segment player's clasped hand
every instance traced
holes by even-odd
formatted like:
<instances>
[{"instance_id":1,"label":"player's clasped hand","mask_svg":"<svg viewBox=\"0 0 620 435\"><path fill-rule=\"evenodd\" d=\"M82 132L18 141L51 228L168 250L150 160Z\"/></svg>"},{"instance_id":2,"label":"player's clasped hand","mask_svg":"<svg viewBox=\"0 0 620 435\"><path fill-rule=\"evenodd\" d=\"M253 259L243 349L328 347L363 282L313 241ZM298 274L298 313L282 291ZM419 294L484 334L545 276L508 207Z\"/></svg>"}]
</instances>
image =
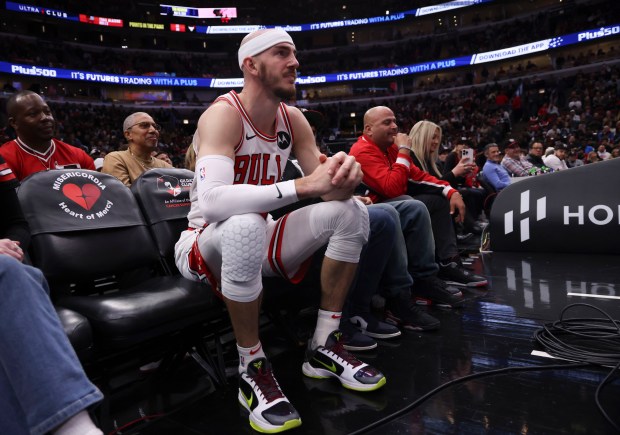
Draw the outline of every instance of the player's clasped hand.
<instances>
[{"instance_id":1,"label":"player's clasped hand","mask_svg":"<svg viewBox=\"0 0 620 435\"><path fill-rule=\"evenodd\" d=\"M350 156L343 152L339 152L330 158L330 173L333 173L332 181L332 185L340 189L353 189L361 182L363 174L362 175L361 166L356 161L354 157Z\"/></svg>"}]
</instances>

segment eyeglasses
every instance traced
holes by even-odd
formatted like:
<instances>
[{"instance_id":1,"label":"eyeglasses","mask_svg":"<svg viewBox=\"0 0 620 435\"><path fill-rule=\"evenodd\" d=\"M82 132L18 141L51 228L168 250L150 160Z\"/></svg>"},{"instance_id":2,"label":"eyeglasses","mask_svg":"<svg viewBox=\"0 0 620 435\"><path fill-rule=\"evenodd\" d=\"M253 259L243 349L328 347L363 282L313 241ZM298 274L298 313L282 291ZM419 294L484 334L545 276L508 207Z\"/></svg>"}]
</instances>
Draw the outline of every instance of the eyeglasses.
<instances>
[{"instance_id":1,"label":"eyeglasses","mask_svg":"<svg viewBox=\"0 0 620 435\"><path fill-rule=\"evenodd\" d=\"M540 147L532 147L533 150L541 150L544 148Z\"/></svg>"},{"instance_id":2,"label":"eyeglasses","mask_svg":"<svg viewBox=\"0 0 620 435\"><path fill-rule=\"evenodd\" d=\"M143 130L147 130L151 127L152 127L159 132L162 128L158 123L152 122L143 121L132 125L127 128L127 130L129 130L135 126L137 126Z\"/></svg>"}]
</instances>

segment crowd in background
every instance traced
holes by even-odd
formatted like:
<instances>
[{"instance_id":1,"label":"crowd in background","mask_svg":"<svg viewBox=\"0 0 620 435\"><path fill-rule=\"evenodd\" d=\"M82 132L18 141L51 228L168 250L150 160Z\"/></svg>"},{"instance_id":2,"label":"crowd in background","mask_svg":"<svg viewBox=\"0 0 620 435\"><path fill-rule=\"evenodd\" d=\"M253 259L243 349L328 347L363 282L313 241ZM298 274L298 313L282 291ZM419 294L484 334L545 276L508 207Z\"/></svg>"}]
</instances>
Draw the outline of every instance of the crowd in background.
<instances>
[{"instance_id":1,"label":"crowd in background","mask_svg":"<svg viewBox=\"0 0 620 435\"><path fill-rule=\"evenodd\" d=\"M525 147L536 138L547 146L553 146L556 141L563 141L586 159L586 150L603 144L610 154L620 141L620 104L620 71L618 67L607 67L599 71L578 74L559 80L538 80L534 77L508 86L490 85L459 92L447 92L437 95L420 95L392 99L381 103L392 108L396 114L401 131L406 132L419 120L426 119L437 123L443 128L444 147L453 148L456 138L467 137L479 151L490 141L502 145L510 138L516 139ZM111 105L101 105L74 103L50 103L57 125L57 138L84 149L89 153L108 152L123 148L122 122L135 108ZM169 154L175 166L181 166L201 110L195 109L182 111L168 108L144 108L162 127L159 148ZM329 141L355 138L341 132L341 119L352 112L364 113L367 109L376 105L376 101L370 100L363 104L347 103L320 106L315 109L325 116L325 127L319 132L321 140ZM2 143L14 137L10 127L5 127L0 131ZM610 133L605 133L605 125Z\"/></svg>"}]
</instances>

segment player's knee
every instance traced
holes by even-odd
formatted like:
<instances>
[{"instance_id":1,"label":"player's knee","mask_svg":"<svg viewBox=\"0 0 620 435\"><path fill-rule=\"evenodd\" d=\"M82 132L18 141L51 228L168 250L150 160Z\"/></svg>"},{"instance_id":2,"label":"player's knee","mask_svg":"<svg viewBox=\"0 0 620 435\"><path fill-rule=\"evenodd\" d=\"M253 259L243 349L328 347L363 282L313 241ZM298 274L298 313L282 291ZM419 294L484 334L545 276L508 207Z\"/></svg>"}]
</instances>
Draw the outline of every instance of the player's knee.
<instances>
[{"instance_id":1,"label":"player's knee","mask_svg":"<svg viewBox=\"0 0 620 435\"><path fill-rule=\"evenodd\" d=\"M345 201L339 201L336 211L339 221L339 225L338 226L342 233L363 244L367 243L369 232L369 220L367 207L359 201L352 199Z\"/></svg>"},{"instance_id":2,"label":"player's knee","mask_svg":"<svg viewBox=\"0 0 620 435\"><path fill-rule=\"evenodd\" d=\"M254 301L259 298L262 290L262 276L259 274L250 280L241 282L232 280L227 276L223 275L221 286L223 296L233 301L245 303Z\"/></svg>"},{"instance_id":3,"label":"player's knee","mask_svg":"<svg viewBox=\"0 0 620 435\"><path fill-rule=\"evenodd\" d=\"M230 217L225 223L222 233L222 279L227 279L232 282L244 283L254 280L261 275L261 266L266 250L266 222L259 214L245 214Z\"/></svg>"},{"instance_id":4,"label":"player's knee","mask_svg":"<svg viewBox=\"0 0 620 435\"><path fill-rule=\"evenodd\" d=\"M367 207L359 201L351 199L351 200L339 202L337 207L332 208L331 213L337 213L335 228L329 241L325 256L340 261L354 263L358 262L360 253L363 246L368 241L369 231L369 220Z\"/></svg>"}]
</instances>

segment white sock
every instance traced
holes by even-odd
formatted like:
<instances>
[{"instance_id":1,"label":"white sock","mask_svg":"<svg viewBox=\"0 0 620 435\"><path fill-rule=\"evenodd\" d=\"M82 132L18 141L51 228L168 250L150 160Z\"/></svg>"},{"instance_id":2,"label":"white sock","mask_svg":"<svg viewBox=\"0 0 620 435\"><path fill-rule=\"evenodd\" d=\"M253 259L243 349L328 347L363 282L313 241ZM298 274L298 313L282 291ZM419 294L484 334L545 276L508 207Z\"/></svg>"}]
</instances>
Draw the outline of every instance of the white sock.
<instances>
[{"instance_id":1,"label":"white sock","mask_svg":"<svg viewBox=\"0 0 620 435\"><path fill-rule=\"evenodd\" d=\"M266 358L265 354L263 350L260 340L257 344L251 347L247 348L242 347L237 344L237 347L239 355L239 374L243 373L247 371L247 367L250 362L258 358Z\"/></svg>"},{"instance_id":2,"label":"white sock","mask_svg":"<svg viewBox=\"0 0 620 435\"><path fill-rule=\"evenodd\" d=\"M342 316L342 312L336 312L326 311L319 309L316 328L311 343L311 349L315 349L319 346L325 345L328 336L334 331L339 329L340 321Z\"/></svg>"},{"instance_id":3,"label":"white sock","mask_svg":"<svg viewBox=\"0 0 620 435\"><path fill-rule=\"evenodd\" d=\"M52 431L52 435L103 435L103 432L98 428L94 424L86 410L83 410L67 420L60 426L56 429Z\"/></svg>"}]
</instances>

